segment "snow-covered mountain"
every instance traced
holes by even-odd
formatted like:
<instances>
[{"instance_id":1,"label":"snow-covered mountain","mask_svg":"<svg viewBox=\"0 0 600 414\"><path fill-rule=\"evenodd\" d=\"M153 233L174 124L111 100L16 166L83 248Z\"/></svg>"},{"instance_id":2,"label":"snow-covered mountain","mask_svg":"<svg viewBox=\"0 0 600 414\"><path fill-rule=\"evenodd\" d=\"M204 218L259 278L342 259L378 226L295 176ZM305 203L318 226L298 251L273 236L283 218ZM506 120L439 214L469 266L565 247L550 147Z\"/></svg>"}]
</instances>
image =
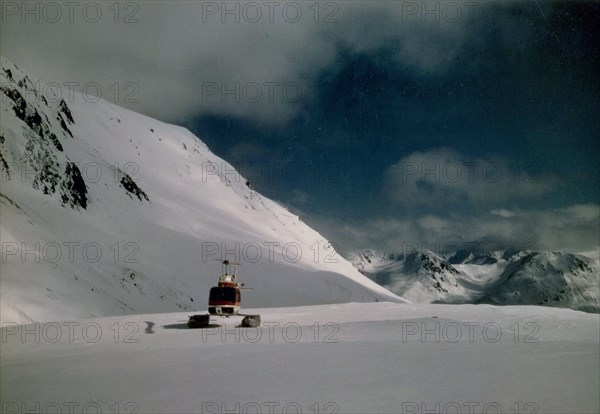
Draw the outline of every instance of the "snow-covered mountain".
<instances>
[{"instance_id":1,"label":"snow-covered mountain","mask_svg":"<svg viewBox=\"0 0 600 414\"><path fill-rule=\"evenodd\" d=\"M491 264L508 261L521 251L512 249L492 251L493 252L485 252L467 249L461 249L452 254L448 255L447 261L451 264L473 264L482 265Z\"/></svg>"},{"instance_id":2,"label":"snow-covered mountain","mask_svg":"<svg viewBox=\"0 0 600 414\"><path fill-rule=\"evenodd\" d=\"M540 253L532 252L509 263L497 280L486 292L481 302L506 305L529 305L533 304L545 306L564 307L590 312L600 312L598 269L593 260L585 256L555 252L546 252Z\"/></svg>"},{"instance_id":3,"label":"snow-covered mountain","mask_svg":"<svg viewBox=\"0 0 600 414\"><path fill-rule=\"evenodd\" d=\"M599 291L599 268L597 260L579 254L523 251L500 251L488 253L461 251L449 256L448 260L431 251L413 252L406 254L386 254L368 250L354 253L349 259L360 272L383 286L413 302L426 303L489 303L507 305L538 305L570 308L590 312L600 312Z\"/></svg>"},{"instance_id":4,"label":"snow-covered mountain","mask_svg":"<svg viewBox=\"0 0 600 414\"><path fill-rule=\"evenodd\" d=\"M360 272L390 290L411 301L423 303L464 301L469 295L468 290L460 283L461 273L440 256L430 251L416 252L405 254L385 254L370 250L363 250L352 255L350 260Z\"/></svg>"},{"instance_id":5,"label":"snow-covered mountain","mask_svg":"<svg viewBox=\"0 0 600 414\"><path fill-rule=\"evenodd\" d=\"M227 259L240 262L239 278L255 290L244 294L244 306L289 306L355 301L404 301L362 275L333 250L327 240L277 203L262 196L225 161L216 156L195 136L186 130L72 91L58 91L59 96L44 96L45 87L3 57L1 61L0 162L2 170L1 207L1 232L2 253L0 289L2 321L42 321L124 314L206 309L207 293L222 271L219 260Z\"/></svg>"}]
</instances>

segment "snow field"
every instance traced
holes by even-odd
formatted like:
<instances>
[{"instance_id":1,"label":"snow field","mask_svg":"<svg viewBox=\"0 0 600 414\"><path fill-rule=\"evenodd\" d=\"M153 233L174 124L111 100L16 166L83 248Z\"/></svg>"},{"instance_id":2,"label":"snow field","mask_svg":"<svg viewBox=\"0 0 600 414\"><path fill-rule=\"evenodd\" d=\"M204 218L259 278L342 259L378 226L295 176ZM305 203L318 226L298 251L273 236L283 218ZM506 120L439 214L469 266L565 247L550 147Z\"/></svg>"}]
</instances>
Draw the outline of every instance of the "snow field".
<instances>
[{"instance_id":1,"label":"snow field","mask_svg":"<svg viewBox=\"0 0 600 414\"><path fill-rule=\"evenodd\" d=\"M80 410L88 404L105 412L118 407L120 412L208 413L377 412L385 413L502 412L540 413L597 412L599 406L598 393L599 335L598 315L560 309L537 307L498 307L487 305L414 305L379 302L281 308L247 309L244 313L261 314L263 323L259 329L235 327L242 317L221 319L223 326L194 330L186 329L188 313L137 315L33 325L4 325L2 329L2 383L1 400L7 410L36 407L66 407L75 403Z\"/></svg>"}]
</instances>

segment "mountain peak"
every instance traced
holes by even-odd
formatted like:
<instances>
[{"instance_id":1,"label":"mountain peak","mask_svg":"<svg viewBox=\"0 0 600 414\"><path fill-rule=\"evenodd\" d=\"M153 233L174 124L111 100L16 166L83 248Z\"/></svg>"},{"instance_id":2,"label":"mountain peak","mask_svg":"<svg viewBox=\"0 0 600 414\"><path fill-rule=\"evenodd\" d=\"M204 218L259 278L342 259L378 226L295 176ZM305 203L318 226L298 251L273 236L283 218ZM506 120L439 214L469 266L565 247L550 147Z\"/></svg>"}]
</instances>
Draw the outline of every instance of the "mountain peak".
<instances>
[{"instance_id":1,"label":"mountain peak","mask_svg":"<svg viewBox=\"0 0 600 414\"><path fill-rule=\"evenodd\" d=\"M509 264L499 278L482 299L484 301L497 304L512 304L516 305L531 304L546 306L564 307L591 312L600 312L600 303L598 291L598 268L592 259L580 255L558 252L530 252Z\"/></svg>"},{"instance_id":2,"label":"mountain peak","mask_svg":"<svg viewBox=\"0 0 600 414\"><path fill-rule=\"evenodd\" d=\"M585 256L560 252L548 252L504 250L486 253L463 250L457 251L446 260L436 252L418 251L407 254L375 253L370 249L353 254L350 260L361 272L390 290L414 302L475 303L489 303L505 305L534 305L564 307L591 312L600 312L598 289L599 273L597 262Z\"/></svg>"},{"instance_id":3,"label":"mountain peak","mask_svg":"<svg viewBox=\"0 0 600 414\"><path fill-rule=\"evenodd\" d=\"M461 273L440 255L428 250L397 254L391 253L382 253L367 249L355 253L351 256L350 260L359 271L378 283L405 298L414 302L427 302L451 300L451 298L464 296L467 292L455 278Z\"/></svg>"}]
</instances>

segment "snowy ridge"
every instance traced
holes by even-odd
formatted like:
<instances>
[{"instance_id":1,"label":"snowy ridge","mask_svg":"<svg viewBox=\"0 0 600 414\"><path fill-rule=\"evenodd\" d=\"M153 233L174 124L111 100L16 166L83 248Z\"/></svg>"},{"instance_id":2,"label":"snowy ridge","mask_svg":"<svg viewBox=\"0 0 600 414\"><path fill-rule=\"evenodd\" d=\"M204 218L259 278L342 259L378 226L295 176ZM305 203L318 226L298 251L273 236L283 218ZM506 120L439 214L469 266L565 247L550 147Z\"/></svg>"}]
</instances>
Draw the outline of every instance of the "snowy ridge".
<instances>
[{"instance_id":1,"label":"snowy ridge","mask_svg":"<svg viewBox=\"0 0 600 414\"><path fill-rule=\"evenodd\" d=\"M565 307L590 312L600 312L600 307L598 277L598 267L591 258L580 255L553 252L533 253L528 254L509 264L494 285L490 287L481 301L495 304L512 305L535 304L545 306Z\"/></svg>"},{"instance_id":2,"label":"snowy ridge","mask_svg":"<svg viewBox=\"0 0 600 414\"><path fill-rule=\"evenodd\" d=\"M196 137L184 128L166 124L101 100L93 101L79 94L64 91L62 100L42 96L34 79L3 58L1 71L2 99L0 147L2 173L1 208L2 273L1 286L1 321L41 321L137 313L206 310L207 290L215 283L221 269L218 259L241 261L240 278L255 291L244 295L244 306L288 306L354 301L403 300L358 273L353 266L335 252L326 239L284 208L254 191L230 164L216 156Z\"/></svg>"},{"instance_id":3,"label":"snowy ridge","mask_svg":"<svg viewBox=\"0 0 600 414\"><path fill-rule=\"evenodd\" d=\"M369 249L352 254L350 260L359 271L383 286L413 302L426 303L488 303L506 305L533 305L563 307L590 312L600 312L599 291L599 273L598 260L583 255L553 252L511 251L499 251L490 253L459 251L446 260L441 255L428 251L405 254L382 254Z\"/></svg>"},{"instance_id":4,"label":"snowy ridge","mask_svg":"<svg viewBox=\"0 0 600 414\"><path fill-rule=\"evenodd\" d=\"M460 280L462 275L460 271L455 268L434 252L429 251L404 254L384 254L369 250L364 250L353 255L350 260L361 272L383 286L413 302L448 302L461 301L469 295L469 291L461 285Z\"/></svg>"},{"instance_id":5,"label":"snowy ridge","mask_svg":"<svg viewBox=\"0 0 600 414\"><path fill-rule=\"evenodd\" d=\"M489 252L476 251L465 249L461 249L448 257L447 259L450 264L475 264L479 265L492 264L509 260L521 252L517 250L500 250Z\"/></svg>"}]
</instances>

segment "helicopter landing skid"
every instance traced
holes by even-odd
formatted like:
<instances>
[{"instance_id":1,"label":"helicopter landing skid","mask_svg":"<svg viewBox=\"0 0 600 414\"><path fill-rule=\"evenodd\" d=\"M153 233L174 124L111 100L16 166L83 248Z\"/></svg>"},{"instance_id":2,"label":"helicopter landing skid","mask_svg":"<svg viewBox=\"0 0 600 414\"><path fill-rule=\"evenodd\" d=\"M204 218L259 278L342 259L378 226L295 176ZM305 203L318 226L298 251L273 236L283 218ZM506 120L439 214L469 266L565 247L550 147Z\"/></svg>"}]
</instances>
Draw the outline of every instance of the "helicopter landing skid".
<instances>
[{"instance_id":1,"label":"helicopter landing skid","mask_svg":"<svg viewBox=\"0 0 600 414\"><path fill-rule=\"evenodd\" d=\"M187 324L188 328L193 329L206 328L210 326L210 316L212 315L207 314L204 314L200 315L193 315L189 316L188 322Z\"/></svg>"},{"instance_id":2,"label":"helicopter landing skid","mask_svg":"<svg viewBox=\"0 0 600 414\"><path fill-rule=\"evenodd\" d=\"M200 315L190 315L187 325L189 329L200 329L216 327L222 326L217 322L211 322L211 316L215 316L208 314L204 314ZM237 327L245 327L250 328L255 327L259 327L261 323L261 319L260 315L240 314L233 315L222 315L228 318L231 316L239 316L244 317L240 323Z\"/></svg>"}]
</instances>

